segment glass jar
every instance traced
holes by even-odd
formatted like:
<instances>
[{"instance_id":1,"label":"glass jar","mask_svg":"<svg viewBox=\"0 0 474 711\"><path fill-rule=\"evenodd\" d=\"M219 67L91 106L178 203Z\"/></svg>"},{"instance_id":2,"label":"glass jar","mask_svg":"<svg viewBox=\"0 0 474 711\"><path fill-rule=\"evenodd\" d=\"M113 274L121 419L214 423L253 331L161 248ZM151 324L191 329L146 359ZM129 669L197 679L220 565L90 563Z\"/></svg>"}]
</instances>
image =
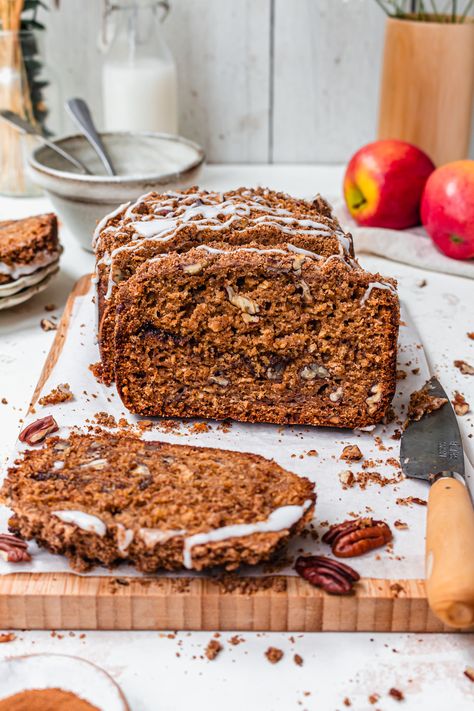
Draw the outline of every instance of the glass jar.
<instances>
[{"instance_id":1,"label":"glass jar","mask_svg":"<svg viewBox=\"0 0 474 711\"><path fill-rule=\"evenodd\" d=\"M43 59L42 44L44 32L36 31L0 31L0 109L7 109L17 113L38 127L46 135L51 134L50 123L52 112L57 115L57 105L59 101L56 84L51 78L49 70ZM11 196L32 196L41 194L42 190L33 184L27 173L27 158L30 151L38 144L34 137L23 135L0 119L0 193Z\"/></svg>"},{"instance_id":2,"label":"glass jar","mask_svg":"<svg viewBox=\"0 0 474 711\"><path fill-rule=\"evenodd\" d=\"M102 92L105 130L152 131L176 134L178 130L177 103L177 75L175 63L162 35L161 24L169 9L167 2L152 0L118 0L112 3L106 2L101 45L105 55L102 72Z\"/></svg>"}]
</instances>

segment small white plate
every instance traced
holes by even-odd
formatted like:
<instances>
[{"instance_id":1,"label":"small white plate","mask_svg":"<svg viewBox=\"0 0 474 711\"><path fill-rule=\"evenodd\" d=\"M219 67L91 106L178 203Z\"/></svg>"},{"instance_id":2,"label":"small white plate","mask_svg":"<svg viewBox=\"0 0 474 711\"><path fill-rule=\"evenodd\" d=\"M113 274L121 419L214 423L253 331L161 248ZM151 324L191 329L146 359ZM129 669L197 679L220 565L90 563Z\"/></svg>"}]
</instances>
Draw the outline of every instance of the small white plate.
<instances>
[{"instance_id":1,"label":"small white plate","mask_svg":"<svg viewBox=\"0 0 474 711\"><path fill-rule=\"evenodd\" d=\"M26 690L56 688L73 693L102 711L130 711L128 704L120 688L108 673L99 667L83 659L72 656L57 654L38 654L6 658L0 662L0 698L3 699Z\"/></svg>"},{"instance_id":2,"label":"small white plate","mask_svg":"<svg viewBox=\"0 0 474 711\"><path fill-rule=\"evenodd\" d=\"M45 290L54 276L59 272L59 265L56 263L54 271L46 276L43 280L36 284L10 296L0 297L0 310L2 310L16 306L28 300L37 294Z\"/></svg>"},{"instance_id":3,"label":"small white plate","mask_svg":"<svg viewBox=\"0 0 474 711\"><path fill-rule=\"evenodd\" d=\"M10 282L0 285L0 298L8 297L17 293L28 287L32 286L42 281L47 276L57 271L59 259L56 259L55 261L45 267L39 269L31 274Z\"/></svg>"}]
</instances>

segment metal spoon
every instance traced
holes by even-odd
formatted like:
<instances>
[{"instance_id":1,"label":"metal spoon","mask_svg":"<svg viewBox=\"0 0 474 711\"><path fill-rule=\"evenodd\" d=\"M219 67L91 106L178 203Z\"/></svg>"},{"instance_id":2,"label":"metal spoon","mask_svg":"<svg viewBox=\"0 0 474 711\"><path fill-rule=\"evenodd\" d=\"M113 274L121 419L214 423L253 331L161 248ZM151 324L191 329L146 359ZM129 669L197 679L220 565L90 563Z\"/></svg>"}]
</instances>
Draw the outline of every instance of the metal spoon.
<instances>
[{"instance_id":1,"label":"metal spoon","mask_svg":"<svg viewBox=\"0 0 474 711\"><path fill-rule=\"evenodd\" d=\"M44 136L38 128L15 112L8 110L0 110L0 117L21 133L37 137L48 147L74 166L84 174L91 175L91 171L78 159L65 151L55 143Z\"/></svg>"},{"instance_id":2,"label":"metal spoon","mask_svg":"<svg viewBox=\"0 0 474 711\"><path fill-rule=\"evenodd\" d=\"M72 98L67 100L65 106L73 119L96 152L103 164L108 174L112 176L117 175L115 169L104 145L96 129L87 103L82 98Z\"/></svg>"}]
</instances>

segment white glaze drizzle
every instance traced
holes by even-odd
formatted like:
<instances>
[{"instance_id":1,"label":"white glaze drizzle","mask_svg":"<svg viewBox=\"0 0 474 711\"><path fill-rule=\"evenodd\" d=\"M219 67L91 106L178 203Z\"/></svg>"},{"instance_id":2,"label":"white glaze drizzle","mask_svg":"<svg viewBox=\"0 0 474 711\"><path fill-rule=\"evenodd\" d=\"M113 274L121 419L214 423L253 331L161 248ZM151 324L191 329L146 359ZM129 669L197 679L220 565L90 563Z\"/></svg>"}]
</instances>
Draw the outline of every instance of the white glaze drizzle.
<instances>
[{"instance_id":1,"label":"white glaze drizzle","mask_svg":"<svg viewBox=\"0 0 474 711\"><path fill-rule=\"evenodd\" d=\"M396 295L397 291L395 287L391 284L378 281L370 283L361 299L360 298L360 303L363 307L370 296L373 289L389 290Z\"/></svg>"},{"instance_id":2,"label":"white glaze drizzle","mask_svg":"<svg viewBox=\"0 0 474 711\"><path fill-rule=\"evenodd\" d=\"M286 243L286 248L290 251L294 253L303 255L315 259L323 259L322 255L316 253L296 246L290 243Z\"/></svg>"},{"instance_id":3,"label":"white glaze drizzle","mask_svg":"<svg viewBox=\"0 0 474 711\"><path fill-rule=\"evenodd\" d=\"M59 256L59 252L56 251L52 252L45 250L37 253L33 260L27 263L16 263L12 265L0 261L0 274L3 275L10 276L14 280L24 276L30 275L39 269L47 266L58 260Z\"/></svg>"},{"instance_id":4,"label":"white glaze drizzle","mask_svg":"<svg viewBox=\"0 0 474 711\"><path fill-rule=\"evenodd\" d=\"M226 540L231 538L244 537L258 533L280 532L289 529L301 518L304 513L312 504L312 500L306 500L303 505L292 505L284 506L274 510L266 520L248 524L235 524L223 527L202 533L198 533L188 537L185 539L183 551L183 564L188 569L192 569L192 550L194 546Z\"/></svg>"},{"instance_id":5,"label":"white glaze drizzle","mask_svg":"<svg viewBox=\"0 0 474 711\"><path fill-rule=\"evenodd\" d=\"M188 569L192 569L192 550L194 546L236 538L249 536L258 533L282 532L289 529L299 520L312 504L312 500L307 500L301 505L290 505L279 507L272 512L267 519L249 524L234 524L185 537L183 549L183 565ZM74 525L83 530L104 537L107 531L107 526L101 519L93 515L77 510L58 510L51 513L64 522ZM166 530L151 528L140 528L138 534L147 547L151 548L158 544L162 544L175 537L186 536L187 531L183 529L172 529ZM125 553L134 538L134 532L120 524L116 524L117 532L117 547L121 553Z\"/></svg>"},{"instance_id":6,"label":"white glaze drizzle","mask_svg":"<svg viewBox=\"0 0 474 711\"><path fill-rule=\"evenodd\" d=\"M153 547L157 544L162 544L175 537L179 536L183 536L186 534L186 530L164 530L152 528L139 528L139 535L147 547Z\"/></svg>"},{"instance_id":7,"label":"white glaze drizzle","mask_svg":"<svg viewBox=\"0 0 474 711\"><path fill-rule=\"evenodd\" d=\"M99 237L101 233L107 225L108 221L119 215L123 212L131 205L130 201L120 205L115 209L102 218L98 223L94 231L92 239L92 246L94 247L97 245Z\"/></svg>"},{"instance_id":8,"label":"white glaze drizzle","mask_svg":"<svg viewBox=\"0 0 474 711\"><path fill-rule=\"evenodd\" d=\"M97 534L102 537L106 534L107 528L105 523L99 518L93 515L77 510L58 510L51 513L64 522L72 524L85 531Z\"/></svg>"},{"instance_id":9,"label":"white glaze drizzle","mask_svg":"<svg viewBox=\"0 0 474 711\"><path fill-rule=\"evenodd\" d=\"M244 252L267 253L276 253L285 255L288 253L283 250L276 248L262 248L244 247L240 247L225 249L221 249L212 247L208 245L200 245L195 249L203 250L208 252L212 254L225 254L231 252Z\"/></svg>"},{"instance_id":10,"label":"white glaze drizzle","mask_svg":"<svg viewBox=\"0 0 474 711\"><path fill-rule=\"evenodd\" d=\"M134 538L134 534L133 530L127 528L121 523L116 524L117 534L117 545L118 549L121 553L125 553L128 548L132 542Z\"/></svg>"},{"instance_id":11,"label":"white glaze drizzle","mask_svg":"<svg viewBox=\"0 0 474 711\"><path fill-rule=\"evenodd\" d=\"M171 192L166 194L166 198L157 204L153 215L140 215L139 221L133 221L134 216L139 216L135 211L148 196L143 196L126 210L125 219L133 220L125 225L134 229L136 237L128 243L115 248L110 254L104 254L97 264L111 267L115 257L122 252L139 250L146 242L153 241L165 242L172 239L190 222L200 230L222 231L241 217L248 217L251 223L243 229L251 231L262 225L274 227L285 234L313 235L326 236L334 235L339 241L339 250L341 254L350 256L350 240L339 226L333 226L307 218L298 218L286 208L264 205L260 196L253 196L251 200L245 202L239 201L239 196L231 196L224 201L222 194L214 193L204 195L200 193L184 194ZM115 284L112 267L110 268L105 299L109 299ZM251 217L254 210L269 214ZM218 216L229 216L226 221L219 221ZM203 198L212 201L203 203Z\"/></svg>"}]
</instances>

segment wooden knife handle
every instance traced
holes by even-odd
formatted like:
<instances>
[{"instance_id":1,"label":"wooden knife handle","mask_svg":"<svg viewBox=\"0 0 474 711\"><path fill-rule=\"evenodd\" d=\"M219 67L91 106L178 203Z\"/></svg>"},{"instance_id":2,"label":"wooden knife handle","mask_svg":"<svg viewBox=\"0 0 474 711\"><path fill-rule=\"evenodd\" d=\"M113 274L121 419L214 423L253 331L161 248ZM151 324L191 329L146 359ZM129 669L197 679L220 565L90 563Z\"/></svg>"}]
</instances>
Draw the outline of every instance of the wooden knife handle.
<instances>
[{"instance_id":1,"label":"wooden knife handle","mask_svg":"<svg viewBox=\"0 0 474 711\"><path fill-rule=\"evenodd\" d=\"M433 613L447 625L458 628L466 628L474 625L474 510L467 487L463 483L452 477L441 477L430 488L428 507L426 545L426 579L428 602Z\"/></svg>"}]
</instances>

